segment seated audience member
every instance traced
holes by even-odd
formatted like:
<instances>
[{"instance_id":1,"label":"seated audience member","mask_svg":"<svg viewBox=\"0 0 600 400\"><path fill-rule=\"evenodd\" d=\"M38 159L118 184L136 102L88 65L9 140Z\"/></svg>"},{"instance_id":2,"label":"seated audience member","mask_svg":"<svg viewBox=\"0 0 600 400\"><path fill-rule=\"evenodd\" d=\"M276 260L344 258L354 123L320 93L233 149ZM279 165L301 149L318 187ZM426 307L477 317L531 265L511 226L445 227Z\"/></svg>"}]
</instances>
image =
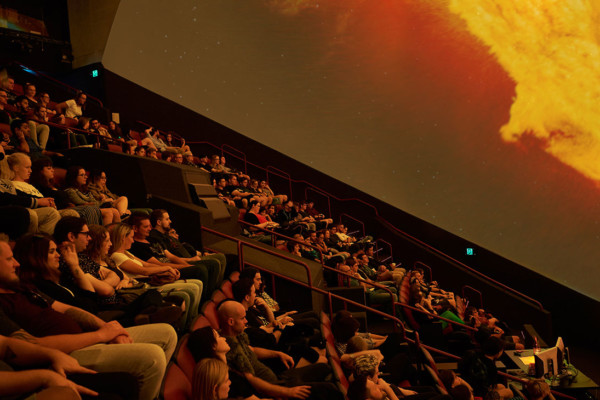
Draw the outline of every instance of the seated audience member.
<instances>
[{"instance_id":1,"label":"seated audience member","mask_svg":"<svg viewBox=\"0 0 600 400\"><path fill-rule=\"evenodd\" d=\"M248 337L245 333L246 313L244 306L237 302L229 300L222 303L218 310L219 319L222 332L231 348L226 355L228 366L233 370L243 375L257 392L262 395L271 397L310 398L317 398L342 399L342 395L331 382L323 382L325 377L330 374L330 368L325 364L320 363L300 368L294 368L294 363L291 357L282 352L249 346ZM289 369L277 377L274 372L258 359L278 358ZM280 382L291 387L282 386L278 383ZM298 382L305 383L298 386Z\"/></svg>"},{"instance_id":2,"label":"seated audience member","mask_svg":"<svg viewBox=\"0 0 600 400\"><path fill-rule=\"evenodd\" d=\"M297 220L299 224L301 224L305 226L307 230L312 231L316 231L316 220L311 216L310 216L304 212L302 212L302 209L301 202L295 202L294 206L297 216L296 220Z\"/></svg>"},{"instance_id":3,"label":"seated audience member","mask_svg":"<svg viewBox=\"0 0 600 400\"><path fill-rule=\"evenodd\" d=\"M273 229L279 227L279 224L269 221L263 216L259 213L260 209L260 203L255 200L251 200L248 206L248 210L244 216L244 221L255 226L257 228L269 229ZM267 234L260 230L248 227L248 231L251 233L251 237L262 242L269 244L271 243L271 235Z\"/></svg>"},{"instance_id":4,"label":"seated audience member","mask_svg":"<svg viewBox=\"0 0 600 400\"><path fill-rule=\"evenodd\" d=\"M75 247L72 243L61 244L60 250L50 236L40 234L36 235L28 234L18 239L14 249L15 258L22 260L19 270L19 277L23 286L40 291L46 295L60 302L78 307L94 314L98 314L98 298L95 292L91 277L86 276L80 267Z\"/></svg>"},{"instance_id":5,"label":"seated audience member","mask_svg":"<svg viewBox=\"0 0 600 400\"><path fill-rule=\"evenodd\" d=\"M180 153L190 152L191 150L189 146L185 144L185 140L183 137L179 137L181 144L176 144L174 140L174 135L172 132L168 132L165 139L165 143L167 147L172 149L172 151Z\"/></svg>"},{"instance_id":6,"label":"seated audience member","mask_svg":"<svg viewBox=\"0 0 600 400\"><path fill-rule=\"evenodd\" d=\"M133 228L128 224L115 224L109 227L110 238L112 246L109 251L111 260L115 262L115 267L122 271L131 279L135 279L139 281L148 280L149 285L154 288L160 288L163 296L176 296L186 304L183 317L188 327L198 314L203 285L202 281L194 279L179 280L180 276L179 270L169 266L161 266L143 261L132 254L129 251L134 241L134 235Z\"/></svg>"},{"instance_id":7,"label":"seated audience member","mask_svg":"<svg viewBox=\"0 0 600 400\"><path fill-rule=\"evenodd\" d=\"M14 151L21 152L28 154L32 159L36 159L42 156L62 156L62 154L47 150L44 149L37 144L30 136L30 127L27 121L16 119L11 122L10 128L11 127L12 136L10 140L9 145L13 147Z\"/></svg>"},{"instance_id":8,"label":"seated audience member","mask_svg":"<svg viewBox=\"0 0 600 400\"><path fill-rule=\"evenodd\" d=\"M373 355L360 355L354 359L354 381L351 382L348 391L348 398L351 400L381 400L386 398L391 400L395 400L406 397L410 399L419 397L415 391L400 388L392 385L379 377L379 366L380 360Z\"/></svg>"},{"instance_id":9,"label":"seated audience member","mask_svg":"<svg viewBox=\"0 0 600 400\"><path fill-rule=\"evenodd\" d=\"M146 214L138 213L134 213L127 222L132 226L134 233L134 241L131 247L131 253L137 257L151 264L162 266L166 266L177 269L180 274L181 279L192 279L202 281L204 289L202 295L203 300L209 299L213 291L217 288L220 283L218 280L220 272L220 267L214 263L201 263L194 259L190 258L185 259L175 255L168 250L163 248L159 242L150 242L149 237L152 226L150 222L150 217Z\"/></svg>"},{"instance_id":10,"label":"seated audience member","mask_svg":"<svg viewBox=\"0 0 600 400\"><path fill-rule=\"evenodd\" d=\"M6 75L1 81L1 86L0 88L6 92L8 97L8 103L10 104L14 104L16 100L17 96L17 95L14 91L14 86L15 82L13 77Z\"/></svg>"},{"instance_id":11,"label":"seated audience member","mask_svg":"<svg viewBox=\"0 0 600 400\"><path fill-rule=\"evenodd\" d=\"M102 224L102 214L99 207L90 205L75 206L69 200L68 196L63 190L59 190L54 184L54 169L51 158L43 157L36 160L32 163L32 172L30 176L29 181L44 197L53 198L56 206L60 213L64 209L74 210L80 216L85 219L88 225L95 224Z\"/></svg>"},{"instance_id":12,"label":"seated audience member","mask_svg":"<svg viewBox=\"0 0 600 400\"><path fill-rule=\"evenodd\" d=\"M298 211L299 215L303 218L303 220L310 223L314 223L316 226L315 230L326 229L328 225L333 223L333 220L330 218L326 218L321 214L313 215L308 212L308 206L309 204L306 200L300 203Z\"/></svg>"},{"instance_id":13,"label":"seated audience member","mask_svg":"<svg viewBox=\"0 0 600 400\"><path fill-rule=\"evenodd\" d=\"M196 362L198 363L206 359L219 360L224 363L227 369L227 362L226 355L230 348L225 338L216 331L211 326L201 328L190 333L187 345ZM231 381L231 387L229 395L232 398L242 398L246 400L256 400L258 394L242 374L233 370L229 370L229 377ZM201 383L194 378L193 386ZM196 398L205 398L203 397L193 397Z\"/></svg>"},{"instance_id":14,"label":"seated audience member","mask_svg":"<svg viewBox=\"0 0 600 400\"><path fill-rule=\"evenodd\" d=\"M391 284L386 286L381 284L386 282L375 282L368 277L364 271L359 269L359 263L353 258L349 258L344 261L350 268L349 273L355 277L350 279L349 286L362 286L367 296L368 305L384 305L389 313L392 311L393 303L397 301L397 289ZM375 284L383 286L387 289L380 287L376 287Z\"/></svg>"},{"instance_id":15,"label":"seated audience member","mask_svg":"<svg viewBox=\"0 0 600 400\"><path fill-rule=\"evenodd\" d=\"M500 383L501 379L498 375L497 368L495 362L502 356L504 349L504 342L497 337L491 336L483 343L480 351L468 350L459 364L459 371L464 379L471 384L475 396L484 397L488 391L495 391L504 399L509 399L513 397L513 392Z\"/></svg>"},{"instance_id":16,"label":"seated audience member","mask_svg":"<svg viewBox=\"0 0 600 400\"><path fill-rule=\"evenodd\" d=\"M340 356L347 353L347 349L348 343L354 336L358 336L365 340L368 350L378 349L389 362L386 364L393 364L392 361L396 356L406 353L403 345L404 341L401 335L396 332L391 333L385 336L378 335L373 333L366 333L358 332L360 324L352 315L351 313L345 310L340 310L334 317L332 321L331 327L335 342L335 346Z\"/></svg>"},{"instance_id":17,"label":"seated audience member","mask_svg":"<svg viewBox=\"0 0 600 400\"><path fill-rule=\"evenodd\" d=\"M48 119L45 119L45 121L51 121L51 122L63 125L65 124L65 119L63 114L57 113L55 109L51 106L51 102L50 95L46 92L40 92L38 99L38 106L46 109L46 114Z\"/></svg>"},{"instance_id":18,"label":"seated audience member","mask_svg":"<svg viewBox=\"0 0 600 400\"><path fill-rule=\"evenodd\" d=\"M112 120L107 125L108 129L107 130L111 137L114 139L121 141L125 141L125 139L121 128L118 123L113 120Z\"/></svg>"},{"instance_id":19,"label":"seated audience member","mask_svg":"<svg viewBox=\"0 0 600 400\"><path fill-rule=\"evenodd\" d=\"M256 298L255 304L260 307L265 307L268 314L267 319L270 322L277 320L281 323L286 324L291 322L298 323L302 323L310 326L317 330L320 330L320 323L317 316L314 311L310 311L299 313L295 310L284 312L280 309L278 302L273 299L265 290L265 286L262 279L261 273L256 268L250 267L245 267L240 273L239 278L249 278L253 280L255 288Z\"/></svg>"},{"instance_id":20,"label":"seated audience member","mask_svg":"<svg viewBox=\"0 0 600 400\"><path fill-rule=\"evenodd\" d=\"M34 108L37 104L38 106L38 101L36 98L36 88L34 84L29 83L25 83L24 88L24 96L28 99L30 107Z\"/></svg>"},{"instance_id":21,"label":"seated audience member","mask_svg":"<svg viewBox=\"0 0 600 400\"><path fill-rule=\"evenodd\" d=\"M43 198L37 199L27 195L19 194L11 181L7 179L0 179L0 206L16 206L25 207L29 214L29 225L26 231L34 233L41 232L52 234L56 224L60 219L60 215L56 209L52 198Z\"/></svg>"},{"instance_id":22,"label":"seated audience member","mask_svg":"<svg viewBox=\"0 0 600 400\"><path fill-rule=\"evenodd\" d=\"M228 173L229 174L235 174L240 180L244 178L249 180L250 178L249 176L233 168L226 166L226 160L225 156L221 156L220 159L220 163L224 172Z\"/></svg>"},{"instance_id":23,"label":"seated audience member","mask_svg":"<svg viewBox=\"0 0 600 400\"><path fill-rule=\"evenodd\" d=\"M140 157L146 157L147 146L143 145L142 146L138 146L134 148L134 152L133 154Z\"/></svg>"},{"instance_id":24,"label":"seated audience member","mask_svg":"<svg viewBox=\"0 0 600 400\"><path fill-rule=\"evenodd\" d=\"M66 187L65 192L70 202L77 206L84 205L90 205L100 207L102 217L103 225L107 225L114 222L120 222L121 220L119 211L109 203L97 201L92 194L88 192L86 184L88 179L85 169L80 166L72 166L67 169L66 179Z\"/></svg>"},{"instance_id":25,"label":"seated audience member","mask_svg":"<svg viewBox=\"0 0 600 400\"><path fill-rule=\"evenodd\" d=\"M29 134L32 139L41 149L45 149L48 139L50 131L49 126L43 123L44 121L39 120L35 112L35 111L40 105L35 97L36 91L35 85L28 83L25 86L25 97L28 102L28 104L30 111L26 113L27 117L27 121L30 127Z\"/></svg>"},{"instance_id":26,"label":"seated audience member","mask_svg":"<svg viewBox=\"0 0 600 400\"><path fill-rule=\"evenodd\" d=\"M32 108L30 107L28 99L23 95L17 97L16 101L14 104L16 111L14 112L14 116L19 119L26 120L32 115Z\"/></svg>"},{"instance_id":27,"label":"seated audience member","mask_svg":"<svg viewBox=\"0 0 600 400\"><path fill-rule=\"evenodd\" d=\"M141 143L149 149L153 149L163 153L167 150L167 146L164 142L160 137L160 132L156 128L150 127L144 130L144 137L141 142Z\"/></svg>"},{"instance_id":28,"label":"seated audience member","mask_svg":"<svg viewBox=\"0 0 600 400\"><path fill-rule=\"evenodd\" d=\"M454 388L461 386L466 387L470 395L469 396L465 396L464 389L461 388L457 390L459 396L461 400L468 400L471 395L472 396L473 389L466 381L459 376L452 370L439 370L439 376L444 386L452 395Z\"/></svg>"},{"instance_id":29,"label":"seated audience member","mask_svg":"<svg viewBox=\"0 0 600 400\"><path fill-rule=\"evenodd\" d=\"M202 153L199 157L200 163L199 161L198 167L204 170L205 171L210 172L210 161L207 155L203 154Z\"/></svg>"},{"instance_id":30,"label":"seated audience member","mask_svg":"<svg viewBox=\"0 0 600 400\"><path fill-rule=\"evenodd\" d=\"M298 233L302 232L303 228L297 221L297 213L294 208L294 204L292 201L284 202L284 207L276 214L275 218L275 222L279 223L280 228L277 230L288 235L293 236L294 233Z\"/></svg>"},{"instance_id":31,"label":"seated audience member","mask_svg":"<svg viewBox=\"0 0 600 400\"><path fill-rule=\"evenodd\" d=\"M148 149L148 151L146 153L146 157L154 159L159 159L157 150L153 149Z\"/></svg>"},{"instance_id":32,"label":"seated audience member","mask_svg":"<svg viewBox=\"0 0 600 400\"><path fill-rule=\"evenodd\" d=\"M66 102L59 103L56 107L59 112L69 118L80 118L85 110L85 106L87 98L86 94L82 92L78 92L75 98L64 101Z\"/></svg>"},{"instance_id":33,"label":"seated audience member","mask_svg":"<svg viewBox=\"0 0 600 400\"><path fill-rule=\"evenodd\" d=\"M179 153L175 153L173 156L172 162L175 164L180 165L184 165L183 162L184 159L183 154Z\"/></svg>"},{"instance_id":34,"label":"seated audience member","mask_svg":"<svg viewBox=\"0 0 600 400\"><path fill-rule=\"evenodd\" d=\"M139 396L136 379L128 373L102 373L98 374L94 371L80 366L76 360L60 351L25 341L0 335L0 396L5 399L24 398L42 400L69 400L86 399L137 399Z\"/></svg>"},{"instance_id":35,"label":"seated audience member","mask_svg":"<svg viewBox=\"0 0 600 400\"><path fill-rule=\"evenodd\" d=\"M224 400L229 398L231 382L229 378L228 368L225 362L215 359L206 359L200 361L196 367L194 373L192 387L193 397L198 399L215 400Z\"/></svg>"},{"instance_id":36,"label":"seated audience member","mask_svg":"<svg viewBox=\"0 0 600 400\"><path fill-rule=\"evenodd\" d=\"M210 165L211 169L210 168L211 173L215 174L214 176L218 178L223 177L228 180L229 174L226 170L224 165L221 164L221 160L220 156L215 154L211 156L211 161Z\"/></svg>"},{"instance_id":37,"label":"seated audience member","mask_svg":"<svg viewBox=\"0 0 600 400\"><path fill-rule=\"evenodd\" d=\"M39 190L29 183L26 182L30 179L30 177L32 170L32 163L30 158L26 154L18 152L20 153L15 153L7 157L7 161L10 169L13 173L13 177L12 182L18 194L26 195L36 199L41 199L45 197ZM71 216L80 217L76 210L70 209L59 209L60 217Z\"/></svg>"},{"instance_id":38,"label":"seated audience member","mask_svg":"<svg viewBox=\"0 0 600 400\"><path fill-rule=\"evenodd\" d=\"M95 169L90 172L89 180L92 181L87 185L87 189L97 202L100 202L102 206L109 205L119 211L121 220L128 217L132 214L128 209L129 202L127 196L118 196L110 191L106 186L107 178L106 174L103 170Z\"/></svg>"},{"instance_id":39,"label":"seated audience member","mask_svg":"<svg viewBox=\"0 0 600 400\"><path fill-rule=\"evenodd\" d=\"M151 399L157 396L167 363L175 349L177 337L173 328L165 324L155 324L125 329L114 321L106 323L95 316L76 307L70 306L21 287L16 271L19 265L6 241L7 237L1 237L0 244L0 305L1 313L0 334L32 342L70 354L84 367L93 365L94 369L100 372L118 371L131 373L136 377L140 386L140 399Z\"/></svg>"},{"instance_id":40,"label":"seated audience member","mask_svg":"<svg viewBox=\"0 0 600 400\"><path fill-rule=\"evenodd\" d=\"M194 155L190 152L186 152L183 154L184 158L184 165L186 165L194 167L199 167L197 166L194 160Z\"/></svg>"},{"instance_id":41,"label":"seated audience member","mask_svg":"<svg viewBox=\"0 0 600 400\"><path fill-rule=\"evenodd\" d=\"M226 269L226 258L224 254L220 253L203 253L195 249L191 244L180 241L179 237L171 226L172 222L167 211L163 209L156 209L150 213L150 220L152 228L148 240L152 243L157 242L165 249L180 258L198 262L204 265L213 265L208 267L209 271L217 269L220 271L218 275L218 282L222 281L224 277Z\"/></svg>"},{"instance_id":42,"label":"seated audience member","mask_svg":"<svg viewBox=\"0 0 600 400\"><path fill-rule=\"evenodd\" d=\"M241 200L241 198L234 199L229 191L227 186L227 182L226 178L223 177L215 179L216 183L215 188L218 196L222 201L231 206L236 206L235 200Z\"/></svg>"},{"instance_id":43,"label":"seated audience member","mask_svg":"<svg viewBox=\"0 0 600 400\"><path fill-rule=\"evenodd\" d=\"M325 358L319 355L317 350L309 347L305 339L309 336L314 336L315 331L311 327L292 324L290 320L286 323L273 318L270 323L268 319L268 310L255 304L256 296L254 283L251 278L241 278L233 284L233 298L245 307L248 323L246 331L251 345L274 350L279 350L291 356L296 366L300 367L317 362L328 362Z\"/></svg>"}]
</instances>

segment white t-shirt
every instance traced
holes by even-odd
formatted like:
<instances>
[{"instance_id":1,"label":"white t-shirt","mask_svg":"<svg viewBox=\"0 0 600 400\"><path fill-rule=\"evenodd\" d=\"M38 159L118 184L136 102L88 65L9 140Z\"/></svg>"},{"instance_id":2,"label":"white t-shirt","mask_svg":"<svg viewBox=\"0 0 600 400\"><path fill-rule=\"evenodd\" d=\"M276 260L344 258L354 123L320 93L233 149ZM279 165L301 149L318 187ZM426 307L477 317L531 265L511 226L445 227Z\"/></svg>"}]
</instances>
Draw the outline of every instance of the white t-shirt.
<instances>
[{"instance_id":1,"label":"white t-shirt","mask_svg":"<svg viewBox=\"0 0 600 400\"><path fill-rule=\"evenodd\" d=\"M12 181L12 182L14 186L17 190L25 193L34 197L41 198L45 197L44 196L39 190L32 185L26 182L16 181Z\"/></svg>"},{"instance_id":2,"label":"white t-shirt","mask_svg":"<svg viewBox=\"0 0 600 400\"><path fill-rule=\"evenodd\" d=\"M71 99L64 102L68 106L65 110L65 116L71 118L77 118L81 116L82 116L82 110L80 106L78 105L74 99Z\"/></svg>"},{"instance_id":3,"label":"white t-shirt","mask_svg":"<svg viewBox=\"0 0 600 400\"><path fill-rule=\"evenodd\" d=\"M127 261L131 261L137 264L142 267L144 265L139 260L135 259L133 255L127 251L125 253L115 252L111 255L111 258L115 263L117 267L127 274L128 277L133 278L144 277L144 275L139 275L131 274L121 268L121 264Z\"/></svg>"}]
</instances>

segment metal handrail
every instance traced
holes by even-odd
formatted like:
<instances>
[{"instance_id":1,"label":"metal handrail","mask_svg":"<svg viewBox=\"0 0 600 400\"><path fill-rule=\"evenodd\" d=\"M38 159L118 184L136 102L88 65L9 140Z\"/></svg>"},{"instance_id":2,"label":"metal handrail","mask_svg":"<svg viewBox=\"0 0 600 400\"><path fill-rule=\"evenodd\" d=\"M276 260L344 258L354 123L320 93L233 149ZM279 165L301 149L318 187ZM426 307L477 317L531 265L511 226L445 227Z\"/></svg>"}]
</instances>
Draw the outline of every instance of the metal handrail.
<instances>
[{"instance_id":1,"label":"metal handrail","mask_svg":"<svg viewBox=\"0 0 600 400\"><path fill-rule=\"evenodd\" d=\"M481 291L478 290L468 285L464 285L462 288L462 292L463 298L466 298L465 293L465 289L469 289L474 292L475 292L479 295L480 303L480 308L483 308L483 297Z\"/></svg>"},{"instance_id":2,"label":"metal handrail","mask_svg":"<svg viewBox=\"0 0 600 400\"><path fill-rule=\"evenodd\" d=\"M428 265L420 261L418 261L414 263L414 267L415 269L420 266L425 268L428 269L429 273L429 280L432 281L433 281L433 279L432 268Z\"/></svg>"},{"instance_id":3,"label":"metal handrail","mask_svg":"<svg viewBox=\"0 0 600 400\"><path fill-rule=\"evenodd\" d=\"M312 248L319 252L320 258L320 262L323 267L324 263L324 259L322 250L318 247L309 243L303 242L278 232L264 228L258 227L246 221L238 220L240 224L248 226L261 231L269 233L272 237L272 244L274 248L274 237L277 236L286 240L286 241L290 241Z\"/></svg>"},{"instance_id":4,"label":"metal handrail","mask_svg":"<svg viewBox=\"0 0 600 400\"><path fill-rule=\"evenodd\" d=\"M374 241L374 242L377 248L377 251L379 251L379 248L378 243L380 242L385 244L388 246L390 254L389 259L392 259L393 262L393 248L391 244L385 240L380 238L379 238Z\"/></svg>"},{"instance_id":5,"label":"metal handrail","mask_svg":"<svg viewBox=\"0 0 600 400\"><path fill-rule=\"evenodd\" d=\"M354 217L346 213L341 213L339 216L340 225L342 222L342 217L344 217L344 216L353 220L361 225L362 231L362 237L366 236L365 235L365 224L361 221Z\"/></svg>"},{"instance_id":6,"label":"metal handrail","mask_svg":"<svg viewBox=\"0 0 600 400\"><path fill-rule=\"evenodd\" d=\"M269 183L269 174L272 170L272 173L288 180L289 192L289 199L293 199L292 182L291 175L284 171L272 166L267 166L265 170L266 172L266 180L268 185Z\"/></svg>"},{"instance_id":7,"label":"metal handrail","mask_svg":"<svg viewBox=\"0 0 600 400\"><path fill-rule=\"evenodd\" d=\"M332 215L331 210L331 203L329 195L321 191L310 186L307 186L305 190L305 200L308 200L309 196L308 197L308 192L309 190L326 197L328 205L328 215L330 219Z\"/></svg>"},{"instance_id":8,"label":"metal handrail","mask_svg":"<svg viewBox=\"0 0 600 400\"><path fill-rule=\"evenodd\" d=\"M305 268L307 275L307 279L312 288L312 277L310 269L307 264L303 262L276 252L248 242L243 241L239 239L203 226L201 226L201 231L202 231L227 239L237 242L238 251L239 257L239 264L241 268L244 262L243 247L249 247L283 259L302 266Z\"/></svg>"},{"instance_id":9,"label":"metal handrail","mask_svg":"<svg viewBox=\"0 0 600 400\"><path fill-rule=\"evenodd\" d=\"M396 331L398 327L402 328L403 339L412 343L415 341L405 336L405 328L404 324L400 319L373 308L346 298L342 296L335 294L314 286L310 286L280 273L269 270L264 267L250 263L244 263L249 266L276 276L283 279L290 281L314 291L315 291L328 297L328 304L331 317L333 314L332 298L342 301L347 305L348 304L390 319L394 322L394 330Z\"/></svg>"},{"instance_id":10,"label":"metal handrail","mask_svg":"<svg viewBox=\"0 0 600 400\"><path fill-rule=\"evenodd\" d=\"M242 160L244 164L244 174L247 174L247 167L246 154L243 152L227 144L224 144L221 146L222 154L226 152L234 157L235 157ZM243 157L238 156L230 151L233 150L239 152ZM226 147L232 150L229 151L225 149Z\"/></svg>"},{"instance_id":11,"label":"metal handrail","mask_svg":"<svg viewBox=\"0 0 600 400\"><path fill-rule=\"evenodd\" d=\"M391 222L380 216L377 208L361 199L357 198L352 198L342 199L322 189L307 181L292 179L290 175L282 170L277 170L288 176L282 176L288 179L289 183L290 197L292 199L292 182L297 183L302 183L308 186L313 187L326 194L337 201L342 202L356 201L372 209L378 219L392 230L400 234L426 248L430 251L438 255L475 274L481 278L503 288L504 289L533 303L538 306L540 310L544 309L540 302L498 281L467 265L459 261L430 245L408 234L395 226ZM259 169L266 171L268 180L269 168L277 169L270 166L266 168L250 162L247 163Z\"/></svg>"}]
</instances>

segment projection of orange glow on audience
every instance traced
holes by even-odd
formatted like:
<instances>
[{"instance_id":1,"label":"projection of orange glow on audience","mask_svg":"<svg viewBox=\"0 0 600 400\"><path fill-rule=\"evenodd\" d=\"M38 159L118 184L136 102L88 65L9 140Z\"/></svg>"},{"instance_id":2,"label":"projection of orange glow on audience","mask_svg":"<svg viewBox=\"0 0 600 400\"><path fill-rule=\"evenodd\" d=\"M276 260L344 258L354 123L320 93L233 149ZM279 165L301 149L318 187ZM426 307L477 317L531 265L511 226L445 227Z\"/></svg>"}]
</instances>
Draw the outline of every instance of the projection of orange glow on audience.
<instances>
[{"instance_id":1,"label":"projection of orange glow on audience","mask_svg":"<svg viewBox=\"0 0 600 400\"><path fill-rule=\"evenodd\" d=\"M539 0L523 1L451 0L448 8L465 20L469 31L483 42L516 84L516 95L510 110L510 118L500 131L502 138L507 142L522 142L532 137L550 154L587 177L600 183L600 119L598 110L600 95L600 30L600 3L584 1L555 1Z\"/></svg>"}]
</instances>

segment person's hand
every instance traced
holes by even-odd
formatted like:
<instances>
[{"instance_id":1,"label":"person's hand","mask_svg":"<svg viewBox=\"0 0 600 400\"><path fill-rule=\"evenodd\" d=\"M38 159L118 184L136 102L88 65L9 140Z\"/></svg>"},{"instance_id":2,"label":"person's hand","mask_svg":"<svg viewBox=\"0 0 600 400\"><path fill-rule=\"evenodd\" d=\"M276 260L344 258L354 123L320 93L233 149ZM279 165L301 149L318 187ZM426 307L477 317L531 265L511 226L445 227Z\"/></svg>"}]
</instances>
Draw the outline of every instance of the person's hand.
<instances>
[{"instance_id":1,"label":"person's hand","mask_svg":"<svg viewBox=\"0 0 600 400\"><path fill-rule=\"evenodd\" d=\"M56 208L54 201L54 199L50 197L46 198L41 198L37 199L37 202L38 206L43 207L51 207Z\"/></svg>"},{"instance_id":2,"label":"person's hand","mask_svg":"<svg viewBox=\"0 0 600 400\"><path fill-rule=\"evenodd\" d=\"M58 249L64 262L73 270L79 266L79 262L76 250L74 244L66 241L60 244L59 249Z\"/></svg>"},{"instance_id":3,"label":"person's hand","mask_svg":"<svg viewBox=\"0 0 600 400\"><path fill-rule=\"evenodd\" d=\"M76 373L87 373L94 374L97 372L95 371L81 366L76 359L60 351L52 351L51 358L51 367L59 374L65 378L67 373L71 374Z\"/></svg>"},{"instance_id":4,"label":"person's hand","mask_svg":"<svg viewBox=\"0 0 600 400\"><path fill-rule=\"evenodd\" d=\"M417 392L412 390L405 389L399 388L400 391L403 396L409 396L417 394ZM380 381L382 381L381 378Z\"/></svg>"},{"instance_id":5,"label":"person's hand","mask_svg":"<svg viewBox=\"0 0 600 400\"><path fill-rule=\"evenodd\" d=\"M287 369L293 368L294 366L294 362L292 358L288 355L282 352L277 352L277 355L285 366L286 366Z\"/></svg>"},{"instance_id":6,"label":"person's hand","mask_svg":"<svg viewBox=\"0 0 600 400\"><path fill-rule=\"evenodd\" d=\"M304 399L308 398L308 396L310 396L311 387L306 385L302 385L304 386L297 386L289 388L287 388L286 393L286 397Z\"/></svg>"},{"instance_id":7,"label":"person's hand","mask_svg":"<svg viewBox=\"0 0 600 400\"><path fill-rule=\"evenodd\" d=\"M122 335L120 335L116 337L109 343L114 344L129 344L133 343L133 340L128 336Z\"/></svg>"},{"instance_id":8,"label":"person's hand","mask_svg":"<svg viewBox=\"0 0 600 400\"><path fill-rule=\"evenodd\" d=\"M129 336L126 330L116 321L110 321L103 325L97 332L100 336L101 342L109 342L113 340L122 335L128 338Z\"/></svg>"},{"instance_id":9,"label":"person's hand","mask_svg":"<svg viewBox=\"0 0 600 400\"><path fill-rule=\"evenodd\" d=\"M97 396L98 393L85 387L79 385L67 379L55 372L48 370L40 370L42 381L42 385L47 388L50 387L68 387L75 391L76 393L81 394L93 396Z\"/></svg>"}]
</instances>

